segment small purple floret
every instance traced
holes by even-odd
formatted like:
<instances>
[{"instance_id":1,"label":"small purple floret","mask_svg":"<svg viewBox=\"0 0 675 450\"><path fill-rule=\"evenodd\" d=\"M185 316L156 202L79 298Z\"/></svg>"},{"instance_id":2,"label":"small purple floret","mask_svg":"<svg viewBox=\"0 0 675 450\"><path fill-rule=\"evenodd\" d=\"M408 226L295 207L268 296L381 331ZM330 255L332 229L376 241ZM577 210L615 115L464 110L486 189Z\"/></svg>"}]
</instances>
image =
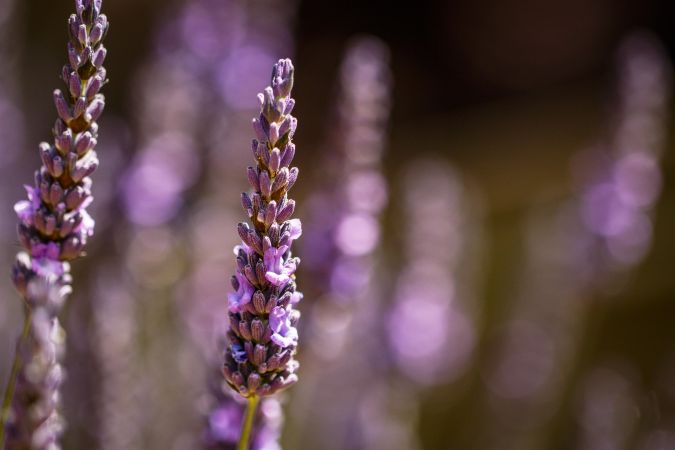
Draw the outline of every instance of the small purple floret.
<instances>
[{"instance_id":1,"label":"small purple floret","mask_svg":"<svg viewBox=\"0 0 675 450\"><path fill-rule=\"evenodd\" d=\"M241 311L243 306L250 302L254 292L254 288L247 279L246 276L239 272L238 271L235 275L239 285L239 289L235 292L228 295L229 309L232 312L237 312Z\"/></svg>"},{"instance_id":2,"label":"small purple floret","mask_svg":"<svg viewBox=\"0 0 675 450\"><path fill-rule=\"evenodd\" d=\"M290 319L291 309L287 308L275 307L269 317L269 325L273 332L271 340L281 347L286 348L293 344L297 343L298 337L297 329L291 325Z\"/></svg>"}]
</instances>

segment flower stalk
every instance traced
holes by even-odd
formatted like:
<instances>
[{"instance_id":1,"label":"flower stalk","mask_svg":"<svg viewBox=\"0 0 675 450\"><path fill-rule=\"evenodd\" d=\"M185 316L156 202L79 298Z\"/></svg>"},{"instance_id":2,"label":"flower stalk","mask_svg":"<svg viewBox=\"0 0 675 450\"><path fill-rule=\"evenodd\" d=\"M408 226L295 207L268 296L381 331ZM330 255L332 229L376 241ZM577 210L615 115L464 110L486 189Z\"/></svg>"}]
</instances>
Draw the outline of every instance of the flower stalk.
<instances>
[{"instance_id":1,"label":"flower stalk","mask_svg":"<svg viewBox=\"0 0 675 450\"><path fill-rule=\"evenodd\" d=\"M238 446L238 450L248 450L255 414L260 398L254 395L249 397L244 420L242 424L242 429Z\"/></svg>"}]
</instances>

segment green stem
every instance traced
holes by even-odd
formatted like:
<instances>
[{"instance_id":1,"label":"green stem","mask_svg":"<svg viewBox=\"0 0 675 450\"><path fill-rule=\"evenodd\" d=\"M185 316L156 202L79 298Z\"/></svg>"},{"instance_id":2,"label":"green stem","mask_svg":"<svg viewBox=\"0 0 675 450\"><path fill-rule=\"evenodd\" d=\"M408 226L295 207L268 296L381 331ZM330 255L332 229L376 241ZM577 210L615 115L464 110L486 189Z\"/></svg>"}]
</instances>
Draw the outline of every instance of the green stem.
<instances>
[{"instance_id":1,"label":"green stem","mask_svg":"<svg viewBox=\"0 0 675 450\"><path fill-rule=\"evenodd\" d=\"M17 377L21 364L21 348L24 342L27 338L29 334L31 326L31 318L32 314L30 309L27 307L24 316L24 324L22 333L17 344L11 371L4 394L0 418L0 449L4 448L5 440L5 435L8 417L14 393Z\"/></svg>"},{"instance_id":2,"label":"green stem","mask_svg":"<svg viewBox=\"0 0 675 450\"><path fill-rule=\"evenodd\" d=\"M249 397L244 419L242 424L240 440L238 445L237 450L248 450L256 410L260 399L254 395Z\"/></svg>"}]
</instances>

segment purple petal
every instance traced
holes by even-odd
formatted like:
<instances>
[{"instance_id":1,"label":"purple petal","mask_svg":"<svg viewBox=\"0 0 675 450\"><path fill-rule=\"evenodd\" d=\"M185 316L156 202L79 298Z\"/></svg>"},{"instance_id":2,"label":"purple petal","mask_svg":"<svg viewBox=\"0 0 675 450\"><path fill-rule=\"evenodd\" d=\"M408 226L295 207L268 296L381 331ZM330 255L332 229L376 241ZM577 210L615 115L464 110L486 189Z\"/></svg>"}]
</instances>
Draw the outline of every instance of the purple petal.
<instances>
[{"instance_id":1,"label":"purple petal","mask_svg":"<svg viewBox=\"0 0 675 450\"><path fill-rule=\"evenodd\" d=\"M236 292L228 293L228 304L230 312L239 312L242 306L250 302L254 291L254 289L245 276L238 272L235 275L239 283L239 288Z\"/></svg>"},{"instance_id":2,"label":"purple petal","mask_svg":"<svg viewBox=\"0 0 675 450\"><path fill-rule=\"evenodd\" d=\"M26 200L22 200L15 204L14 209L19 219L26 225L32 225L34 209L30 201Z\"/></svg>"},{"instance_id":3,"label":"purple petal","mask_svg":"<svg viewBox=\"0 0 675 450\"><path fill-rule=\"evenodd\" d=\"M303 299L304 295L300 292L296 291L291 294L290 303L291 304L296 304L300 302Z\"/></svg>"},{"instance_id":4,"label":"purple petal","mask_svg":"<svg viewBox=\"0 0 675 450\"><path fill-rule=\"evenodd\" d=\"M274 272L268 271L265 275L266 279L275 286L282 287L286 285L290 280L290 276L283 274L278 274Z\"/></svg>"},{"instance_id":5,"label":"purple petal","mask_svg":"<svg viewBox=\"0 0 675 450\"><path fill-rule=\"evenodd\" d=\"M299 219L295 218L288 221L289 225L289 227L290 237L291 241L299 238L302 234L302 227L301 222Z\"/></svg>"}]
</instances>

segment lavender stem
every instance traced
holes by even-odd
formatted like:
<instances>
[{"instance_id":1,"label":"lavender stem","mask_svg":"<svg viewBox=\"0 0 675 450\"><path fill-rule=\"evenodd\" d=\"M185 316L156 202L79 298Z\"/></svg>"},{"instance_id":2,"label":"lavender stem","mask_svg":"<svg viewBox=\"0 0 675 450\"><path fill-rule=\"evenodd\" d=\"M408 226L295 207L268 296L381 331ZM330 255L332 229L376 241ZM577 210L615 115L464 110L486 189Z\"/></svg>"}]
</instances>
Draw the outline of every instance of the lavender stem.
<instances>
[{"instance_id":1,"label":"lavender stem","mask_svg":"<svg viewBox=\"0 0 675 450\"><path fill-rule=\"evenodd\" d=\"M246 410L244 419L242 425L242 429L240 438L237 450L249 450L249 443L252 429L256 410L259 402L260 401L260 397L256 395L251 395L253 396L248 397L248 402Z\"/></svg>"},{"instance_id":2,"label":"lavender stem","mask_svg":"<svg viewBox=\"0 0 675 450\"><path fill-rule=\"evenodd\" d=\"M20 368L21 358L21 353L18 349L22 347L29 334L31 326L31 320L32 312L30 308L26 306L26 311L24 315L24 323L22 333L17 343L17 351L15 353L10 374L4 394L0 419L0 449L4 449L5 439L5 434L6 424L15 389L17 376Z\"/></svg>"}]
</instances>

